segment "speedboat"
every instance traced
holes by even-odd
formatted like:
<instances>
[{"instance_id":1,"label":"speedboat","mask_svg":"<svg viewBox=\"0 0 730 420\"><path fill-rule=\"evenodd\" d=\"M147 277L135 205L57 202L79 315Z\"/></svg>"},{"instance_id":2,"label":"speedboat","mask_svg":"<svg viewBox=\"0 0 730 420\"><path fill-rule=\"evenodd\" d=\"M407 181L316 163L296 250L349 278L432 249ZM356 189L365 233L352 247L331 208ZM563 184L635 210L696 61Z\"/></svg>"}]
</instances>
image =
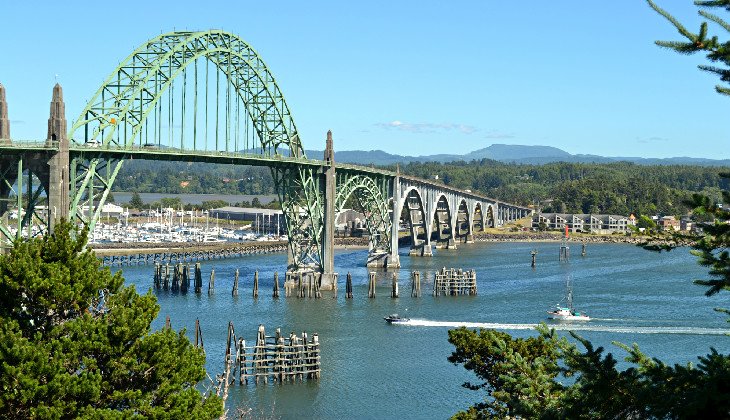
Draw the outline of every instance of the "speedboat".
<instances>
[{"instance_id":1,"label":"speedboat","mask_svg":"<svg viewBox=\"0 0 730 420\"><path fill-rule=\"evenodd\" d=\"M590 317L585 313L579 312L567 307L562 307L558 305L553 311L547 311L548 315L548 318L555 320L570 321L589 321Z\"/></svg>"},{"instance_id":2,"label":"speedboat","mask_svg":"<svg viewBox=\"0 0 730 420\"><path fill-rule=\"evenodd\" d=\"M411 320L408 318L401 317L397 314L392 314L383 318L387 321L385 322L387 322L391 324L400 323L405 323Z\"/></svg>"}]
</instances>

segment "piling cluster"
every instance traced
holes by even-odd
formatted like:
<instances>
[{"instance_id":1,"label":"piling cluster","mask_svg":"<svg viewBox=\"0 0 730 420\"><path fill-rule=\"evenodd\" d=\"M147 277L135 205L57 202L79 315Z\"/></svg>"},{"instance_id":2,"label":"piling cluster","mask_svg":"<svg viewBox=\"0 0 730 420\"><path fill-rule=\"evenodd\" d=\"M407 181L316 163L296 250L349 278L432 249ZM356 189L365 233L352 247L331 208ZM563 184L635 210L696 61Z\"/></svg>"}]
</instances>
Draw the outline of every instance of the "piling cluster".
<instances>
[{"instance_id":1,"label":"piling cluster","mask_svg":"<svg viewBox=\"0 0 730 420\"><path fill-rule=\"evenodd\" d=\"M285 290L285 297L295 296L299 298L322 298L321 287L321 274L313 272L287 272L284 286ZM276 277L275 287L278 295L278 277ZM335 285L337 280L337 274L334 274L334 279ZM334 292L336 297L336 286Z\"/></svg>"},{"instance_id":2,"label":"piling cluster","mask_svg":"<svg viewBox=\"0 0 730 420\"><path fill-rule=\"evenodd\" d=\"M434 296L449 296L472 295L477 295L476 271L472 270L465 271L461 269L447 268L443 267L440 271L435 274L433 293Z\"/></svg>"},{"instance_id":3,"label":"piling cluster","mask_svg":"<svg viewBox=\"0 0 730 420\"><path fill-rule=\"evenodd\" d=\"M194 292L198 294L202 293L203 283L200 263L196 263L193 269L187 264L180 263L173 266L166 264L156 264L153 277L154 289L159 290L187 293L192 275ZM477 295L476 274L475 270L451 269L442 268L434 277L433 296L446 296ZM285 297L309 298L322 298L321 285L322 277L320 273L311 272L286 272L284 284L284 291ZM421 297L421 273L414 270L411 274L411 297ZM376 283L377 273L373 271L368 273L368 298L376 298ZM399 298L400 292L398 272L393 272L391 279L390 298ZM350 299L354 298L352 279L352 275L348 272L346 276L345 293L345 298ZM240 279L240 272L236 268L231 291L232 296L237 297L241 286ZM252 295L255 300L259 297L259 272L255 271L253 276ZM275 271L274 276L272 297L276 299L280 297L279 274ZM216 275L215 270L211 270L208 283L208 295L213 295L215 291L215 283ZM334 274L335 289L332 297L337 298L337 274Z\"/></svg>"},{"instance_id":4,"label":"piling cluster","mask_svg":"<svg viewBox=\"0 0 730 420\"><path fill-rule=\"evenodd\" d=\"M257 383L268 383L269 380L281 382L291 381L316 380L320 378L321 366L319 339L318 334L312 334L311 338L303 331L300 337L292 332L286 337L282 335L280 329L276 329L275 336L266 336L264 325L259 325L256 341L254 346L247 346L245 339L236 337L233 323L229 321L227 347L225 357L226 377L233 376L234 381L237 375L239 384Z\"/></svg>"}]
</instances>

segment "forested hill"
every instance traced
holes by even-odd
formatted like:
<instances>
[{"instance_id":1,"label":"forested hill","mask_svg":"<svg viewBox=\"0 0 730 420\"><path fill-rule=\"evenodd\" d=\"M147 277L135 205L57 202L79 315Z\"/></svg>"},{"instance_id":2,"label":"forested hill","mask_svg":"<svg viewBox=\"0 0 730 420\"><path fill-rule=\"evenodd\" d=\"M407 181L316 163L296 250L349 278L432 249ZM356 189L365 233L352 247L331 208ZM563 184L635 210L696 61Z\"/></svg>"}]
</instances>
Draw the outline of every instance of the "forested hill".
<instances>
[{"instance_id":1,"label":"forested hill","mask_svg":"<svg viewBox=\"0 0 730 420\"><path fill-rule=\"evenodd\" d=\"M590 163L551 163L543 165L508 164L485 159L479 161L446 163L410 163L400 167L401 173L429 179L437 178L446 184L459 188L469 189L506 201L526 205L542 202L544 211L587 213L606 213L624 215L631 213L679 215L684 214L689 210L682 202L694 193L703 193L720 203L720 188L728 189L727 180L720 179L719 172L730 172L730 166L725 168L681 165L646 166L625 162L600 164Z\"/></svg>"},{"instance_id":2,"label":"forested hill","mask_svg":"<svg viewBox=\"0 0 730 420\"><path fill-rule=\"evenodd\" d=\"M682 202L696 192L704 193L719 202L721 188L728 188L727 182L718 177L720 172L730 172L730 167L710 167L683 165L639 165L625 162L609 163L551 163L542 165L513 164L484 159L469 162L433 163L414 162L399 167L402 173L432 180L437 176L439 181L458 188L467 189L506 201L524 205L542 203L545 211L589 213L606 213L626 215L632 212L642 214L685 214L688 210ZM230 165L146 161L134 160L124 164L115 184L115 191L174 193L266 194L275 194L274 184L268 167L238 167ZM395 171L395 164L383 167Z\"/></svg>"}]
</instances>

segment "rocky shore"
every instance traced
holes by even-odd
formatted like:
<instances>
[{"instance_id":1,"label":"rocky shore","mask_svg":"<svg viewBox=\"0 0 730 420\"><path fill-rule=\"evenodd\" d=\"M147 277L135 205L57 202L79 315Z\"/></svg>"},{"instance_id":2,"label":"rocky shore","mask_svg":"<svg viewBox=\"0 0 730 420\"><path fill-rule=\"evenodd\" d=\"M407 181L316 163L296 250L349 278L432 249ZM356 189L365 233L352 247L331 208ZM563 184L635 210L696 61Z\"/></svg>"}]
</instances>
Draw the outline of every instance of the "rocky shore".
<instances>
[{"instance_id":1,"label":"rocky shore","mask_svg":"<svg viewBox=\"0 0 730 420\"><path fill-rule=\"evenodd\" d=\"M636 245L645 244L657 245L658 246L677 245L684 246L691 245L691 241L683 241L679 243L670 239L642 236L612 235L582 235L571 235L568 241L580 243L584 242L589 243L624 243ZM504 233L486 233L478 232L473 235L476 242L560 242L563 238L563 234L554 232L526 232Z\"/></svg>"}]
</instances>

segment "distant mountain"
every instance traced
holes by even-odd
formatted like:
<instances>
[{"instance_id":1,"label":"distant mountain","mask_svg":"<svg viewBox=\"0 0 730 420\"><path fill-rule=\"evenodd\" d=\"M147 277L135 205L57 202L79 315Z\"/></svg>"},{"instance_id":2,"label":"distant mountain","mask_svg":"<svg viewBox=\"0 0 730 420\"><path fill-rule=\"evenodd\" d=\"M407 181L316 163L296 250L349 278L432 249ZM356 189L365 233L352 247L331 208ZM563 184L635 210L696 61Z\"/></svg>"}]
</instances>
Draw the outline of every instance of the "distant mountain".
<instances>
[{"instance_id":1,"label":"distant mountain","mask_svg":"<svg viewBox=\"0 0 730 420\"><path fill-rule=\"evenodd\" d=\"M405 164L411 162L439 162L443 163L462 160L466 161L488 159L511 163L540 165L555 162L592 163L605 163L625 161L643 165L684 165L707 166L730 166L730 159L719 160L700 158L682 157L660 158L622 157L609 157L585 154L571 154L558 148L550 146L537 146L495 144L463 155L444 154L420 156L406 156L391 154L381 150L363 151L335 151L335 161L339 162L366 165L372 164L381 165L389 165L397 163ZM317 159L321 159L324 151L306 150L307 156Z\"/></svg>"}]
</instances>

